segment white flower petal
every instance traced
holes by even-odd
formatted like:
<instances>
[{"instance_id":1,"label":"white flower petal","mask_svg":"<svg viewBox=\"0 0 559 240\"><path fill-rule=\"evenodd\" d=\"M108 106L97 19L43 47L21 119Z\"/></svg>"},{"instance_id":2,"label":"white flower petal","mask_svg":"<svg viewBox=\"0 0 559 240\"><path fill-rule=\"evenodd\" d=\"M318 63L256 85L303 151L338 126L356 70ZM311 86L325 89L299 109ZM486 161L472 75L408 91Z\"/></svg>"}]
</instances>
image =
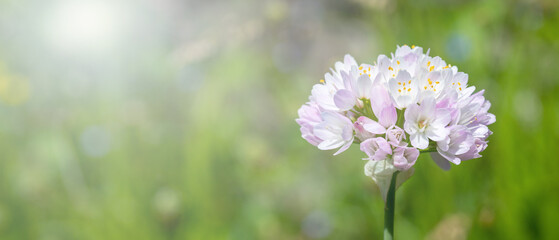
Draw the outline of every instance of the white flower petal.
<instances>
[{"instance_id":1,"label":"white flower petal","mask_svg":"<svg viewBox=\"0 0 559 240\"><path fill-rule=\"evenodd\" d=\"M321 150L329 150L337 148L343 145L345 143L339 139L327 139L320 143L317 147Z\"/></svg>"},{"instance_id":2,"label":"white flower petal","mask_svg":"<svg viewBox=\"0 0 559 240\"><path fill-rule=\"evenodd\" d=\"M420 133L418 133L410 135L410 139L412 146L413 146L419 149L423 149L427 148L429 144L429 140L428 139L425 135Z\"/></svg>"},{"instance_id":3,"label":"white flower petal","mask_svg":"<svg viewBox=\"0 0 559 240\"><path fill-rule=\"evenodd\" d=\"M368 75L361 75L357 80L357 89L358 97L363 98L367 98L367 99L371 98L371 90L373 86L373 82L372 81L369 77Z\"/></svg>"}]
</instances>

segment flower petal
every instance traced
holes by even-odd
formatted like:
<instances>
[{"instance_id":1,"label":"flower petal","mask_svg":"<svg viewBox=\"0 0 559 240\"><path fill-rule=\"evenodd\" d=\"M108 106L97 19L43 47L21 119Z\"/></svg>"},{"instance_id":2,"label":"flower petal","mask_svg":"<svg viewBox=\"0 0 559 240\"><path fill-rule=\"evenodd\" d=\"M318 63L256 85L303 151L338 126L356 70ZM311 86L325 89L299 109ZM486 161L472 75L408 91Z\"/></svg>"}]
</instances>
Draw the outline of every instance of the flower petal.
<instances>
[{"instance_id":1,"label":"flower petal","mask_svg":"<svg viewBox=\"0 0 559 240\"><path fill-rule=\"evenodd\" d=\"M321 150L329 150L337 148L343 145L344 143L344 142L338 139L329 139L322 141L317 147Z\"/></svg>"},{"instance_id":2,"label":"flower petal","mask_svg":"<svg viewBox=\"0 0 559 240\"><path fill-rule=\"evenodd\" d=\"M358 97L363 98L371 98L371 92L373 84L373 83L369 76L365 74L362 74L357 80L357 91Z\"/></svg>"},{"instance_id":3,"label":"flower petal","mask_svg":"<svg viewBox=\"0 0 559 240\"><path fill-rule=\"evenodd\" d=\"M382 134L386 132L386 129L381 125L377 122L373 120L369 119L368 120L364 122L363 127L366 131L376 134Z\"/></svg>"},{"instance_id":4,"label":"flower petal","mask_svg":"<svg viewBox=\"0 0 559 240\"><path fill-rule=\"evenodd\" d=\"M451 166L448 160L441 156L439 153L434 152L430 154L433 161L442 169L446 171L448 171L449 170Z\"/></svg>"},{"instance_id":5,"label":"flower petal","mask_svg":"<svg viewBox=\"0 0 559 240\"><path fill-rule=\"evenodd\" d=\"M350 141L349 141L341 147L338 151L333 154L333 155L337 155L343 152L349 148L353 142L353 140L352 140Z\"/></svg>"},{"instance_id":6,"label":"flower petal","mask_svg":"<svg viewBox=\"0 0 559 240\"><path fill-rule=\"evenodd\" d=\"M419 149L423 149L427 148L429 144L429 140L428 139L425 135L420 133L415 133L417 134L410 135L410 139L412 146L413 146Z\"/></svg>"},{"instance_id":7,"label":"flower petal","mask_svg":"<svg viewBox=\"0 0 559 240\"><path fill-rule=\"evenodd\" d=\"M427 137L434 141L442 141L448 136L449 132L450 132L448 128L444 127L438 127L430 126L426 129L425 133Z\"/></svg>"},{"instance_id":8,"label":"flower petal","mask_svg":"<svg viewBox=\"0 0 559 240\"><path fill-rule=\"evenodd\" d=\"M356 102L356 100L354 96L351 91L343 89L342 90L338 90L334 96L334 102L336 106L337 107L341 110L346 111L352 109Z\"/></svg>"}]
</instances>

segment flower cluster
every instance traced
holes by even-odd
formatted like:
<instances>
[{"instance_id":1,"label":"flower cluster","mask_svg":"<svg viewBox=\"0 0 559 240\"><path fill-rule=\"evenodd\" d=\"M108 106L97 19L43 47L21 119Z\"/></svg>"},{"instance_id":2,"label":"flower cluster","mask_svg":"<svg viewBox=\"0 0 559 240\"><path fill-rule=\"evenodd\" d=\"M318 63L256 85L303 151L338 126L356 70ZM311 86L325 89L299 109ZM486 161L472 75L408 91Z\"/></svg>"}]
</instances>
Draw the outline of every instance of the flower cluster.
<instances>
[{"instance_id":1,"label":"flower cluster","mask_svg":"<svg viewBox=\"0 0 559 240\"><path fill-rule=\"evenodd\" d=\"M495 116L487 111L491 105L483 96L484 90L474 93L475 86L468 86L468 75L447 63L439 57L431 57L420 47L405 45L397 48L395 53L388 57L380 54L374 64L358 64L352 56L346 55L343 62L336 62L335 67L317 84L313 86L309 101L298 110L299 117L296 121L301 127L302 137L322 150L338 149L334 156L348 149L354 143L360 144L360 148L366 155L365 174L371 177L382 187L395 171L400 171L399 178L409 177L420 153L430 152L433 159L441 168L448 170L451 163L458 165L461 161L481 157L480 153L487 147L487 136L493 133L486 126L495 122Z\"/></svg>"}]
</instances>

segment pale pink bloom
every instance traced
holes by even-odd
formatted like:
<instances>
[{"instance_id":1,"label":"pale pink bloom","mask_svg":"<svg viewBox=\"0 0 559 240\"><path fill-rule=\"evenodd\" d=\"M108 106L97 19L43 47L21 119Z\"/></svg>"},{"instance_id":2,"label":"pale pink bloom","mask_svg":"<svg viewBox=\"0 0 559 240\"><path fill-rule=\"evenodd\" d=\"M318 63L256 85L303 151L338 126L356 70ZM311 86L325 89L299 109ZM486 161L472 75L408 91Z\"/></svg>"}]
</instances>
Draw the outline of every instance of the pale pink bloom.
<instances>
[{"instance_id":1,"label":"pale pink bloom","mask_svg":"<svg viewBox=\"0 0 559 240\"><path fill-rule=\"evenodd\" d=\"M314 85L308 102L299 109L299 118L295 120L301 127L302 137L322 150L338 149L336 155L346 150L354 142L360 143L360 148L367 156L368 161L365 167L365 174L373 178L385 196L393 173L399 170L398 181L405 176L409 177L420 153L419 149L430 152L433 160L443 169L448 170L451 164L459 164L463 161L480 157L487 146L487 139L492 133L487 126L495 122L495 115L488 112L491 104L484 98L484 90L474 93L476 87L468 85L468 74L458 71L457 66L452 66L437 56L432 57L420 47L398 46L394 54L377 56L375 64L358 64L352 56L346 55L343 62L336 62L334 69L325 75L320 84Z\"/></svg>"},{"instance_id":2,"label":"pale pink bloom","mask_svg":"<svg viewBox=\"0 0 559 240\"><path fill-rule=\"evenodd\" d=\"M399 127L395 126L394 126L389 129L388 129L386 133L386 137L388 141L393 147L405 146L408 144L402 141L406 139L406 136L404 130Z\"/></svg>"},{"instance_id":3,"label":"pale pink bloom","mask_svg":"<svg viewBox=\"0 0 559 240\"><path fill-rule=\"evenodd\" d=\"M354 125L355 135L359 140L363 141L369 138L371 138L375 137L376 134L366 130L364 127L364 124L368 123L370 121L374 121L364 116L360 116L355 122Z\"/></svg>"},{"instance_id":4,"label":"pale pink bloom","mask_svg":"<svg viewBox=\"0 0 559 240\"><path fill-rule=\"evenodd\" d=\"M393 163L394 165L398 170L405 171L411 168L415 163L420 153L418 149L411 147L403 147L399 146L399 147L394 148L392 157L393 159Z\"/></svg>"},{"instance_id":5,"label":"pale pink bloom","mask_svg":"<svg viewBox=\"0 0 559 240\"><path fill-rule=\"evenodd\" d=\"M467 153L471 147L474 143L474 138L465 126L460 125L456 125L449 128L450 133L446 139L437 142L437 150L441 156L445 158L449 161L455 164L460 164L461 160L458 156Z\"/></svg>"},{"instance_id":6,"label":"pale pink bloom","mask_svg":"<svg viewBox=\"0 0 559 240\"><path fill-rule=\"evenodd\" d=\"M392 149L390 145L386 140L386 139L379 137L375 138L371 138L364 141L360 144L360 149L368 155L370 160L375 160L377 161L386 159L388 155L392 154Z\"/></svg>"},{"instance_id":7,"label":"pale pink bloom","mask_svg":"<svg viewBox=\"0 0 559 240\"><path fill-rule=\"evenodd\" d=\"M397 114L396 109L394 105L388 92L384 86L377 85L372 88L371 93L374 97L371 101L371 107L374 114L378 118L378 123L386 129L397 123Z\"/></svg>"},{"instance_id":8,"label":"pale pink bloom","mask_svg":"<svg viewBox=\"0 0 559 240\"><path fill-rule=\"evenodd\" d=\"M298 111L299 118L295 121L302 127L300 128L302 135L302 137L310 143L316 147L322 140L314 135L313 130L315 126L319 124L322 120L320 110L317 105L313 102L309 102L303 105Z\"/></svg>"},{"instance_id":9,"label":"pale pink bloom","mask_svg":"<svg viewBox=\"0 0 559 240\"><path fill-rule=\"evenodd\" d=\"M329 111L321 113L322 122L315 126L313 132L315 136L323 140L323 141L318 144L318 148L322 150L328 150L332 149L341 148L333 155L336 155L346 150L352 144L354 139L353 130L353 124L350 119L340 114L335 112L330 112Z\"/></svg>"},{"instance_id":10,"label":"pale pink bloom","mask_svg":"<svg viewBox=\"0 0 559 240\"><path fill-rule=\"evenodd\" d=\"M363 128L365 130L371 133L376 134L384 134L388 128L392 127L397 121L397 113L395 107L393 106L389 96L387 92L384 88L380 86L375 86L371 91L372 95L376 97L371 102L371 107L374 114L378 120L378 122L367 117L363 116L359 117L357 120Z\"/></svg>"}]
</instances>

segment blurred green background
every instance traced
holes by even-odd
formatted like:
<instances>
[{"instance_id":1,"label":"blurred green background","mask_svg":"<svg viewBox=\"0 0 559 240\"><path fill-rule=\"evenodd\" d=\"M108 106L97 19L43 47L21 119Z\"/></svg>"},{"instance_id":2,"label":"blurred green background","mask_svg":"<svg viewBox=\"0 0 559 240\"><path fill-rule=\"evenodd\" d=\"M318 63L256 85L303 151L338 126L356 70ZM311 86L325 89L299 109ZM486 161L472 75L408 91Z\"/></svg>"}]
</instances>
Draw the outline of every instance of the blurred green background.
<instances>
[{"instance_id":1,"label":"blurred green background","mask_svg":"<svg viewBox=\"0 0 559 240\"><path fill-rule=\"evenodd\" d=\"M170 0L86 0L82 1L0 0L0 239L382 239L383 202L373 181L363 174L364 156L356 146L336 158L331 151L321 151L302 140L295 120L299 106L306 102L312 87L347 52L361 62L373 62L378 54L388 54L403 44L422 46L469 74L470 83L485 91L498 121L489 128L494 132L483 158L466 162L444 173L425 155L416 163L416 173L397 193L395 232L398 239L557 239L559 235L559 86L559 2L552 0L501 1L489 0L464 1L364 0L343 1L277 0L188 1Z\"/></svg>"}]
</instances>

